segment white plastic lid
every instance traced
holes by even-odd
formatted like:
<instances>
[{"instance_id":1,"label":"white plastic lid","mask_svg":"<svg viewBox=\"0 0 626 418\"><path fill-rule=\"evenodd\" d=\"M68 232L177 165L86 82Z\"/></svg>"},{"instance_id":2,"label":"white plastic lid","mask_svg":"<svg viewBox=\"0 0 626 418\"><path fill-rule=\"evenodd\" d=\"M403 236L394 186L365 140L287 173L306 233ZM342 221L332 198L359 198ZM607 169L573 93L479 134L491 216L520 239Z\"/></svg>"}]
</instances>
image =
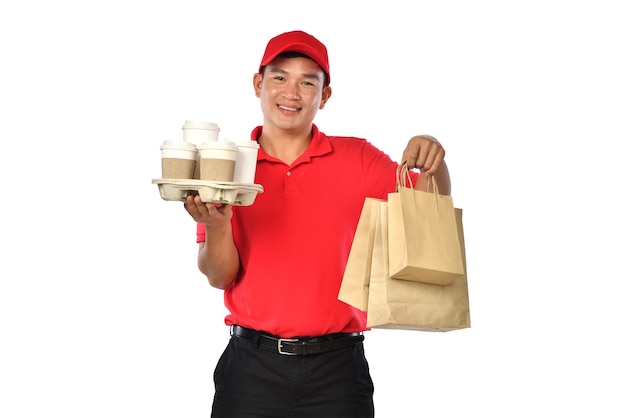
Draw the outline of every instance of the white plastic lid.
<instances>
[{"instance_id":1,"label":"white plastic lid","mask_svg":"<svg viewBox=\"0 0 626 418\"><path fill-rule=\"evenodd\" d=\"M212 141L210 142L206 142L199 146L199 149L237 149L237 147L235 143L230 141Z\"/></svg>"},{"instance_id":2,"label":"white plastic lid","mask_svg":"<svg viewBox=\"0 0 626 418\"><path fill-rule=\"evenodd\" d=\"M218 125L216 123L199 121L194 121L186 120L183 126L182 125L182 129L192 128L193 129L204 129L215 130L219 131L220 129Z\"/></svg>"},{"instance_id":3,"label":"white plastic lid","mask_svg":"<svg viewBox=\"0 0 626 418\"><path fill-rule=\"evenodd\" d=\"M257 148L257 149L260 147L257 141L253 140L240 140L242 139L237 140L230 138L226 137L228 138L225 138L225 141L232 142L238 147L244 147Z\"/></svg>"},{"instance_id":4,"label":"white plastic lid","mask_svg":"<svg viewBox=\"0 0 626 418\"><path fill-rule=\"evenodd\" d=\"M168 140L164 140L161 149L182 149L192 151L197 151L197 146L194 144L186 141Z\"/></svg>"}]
</instances>

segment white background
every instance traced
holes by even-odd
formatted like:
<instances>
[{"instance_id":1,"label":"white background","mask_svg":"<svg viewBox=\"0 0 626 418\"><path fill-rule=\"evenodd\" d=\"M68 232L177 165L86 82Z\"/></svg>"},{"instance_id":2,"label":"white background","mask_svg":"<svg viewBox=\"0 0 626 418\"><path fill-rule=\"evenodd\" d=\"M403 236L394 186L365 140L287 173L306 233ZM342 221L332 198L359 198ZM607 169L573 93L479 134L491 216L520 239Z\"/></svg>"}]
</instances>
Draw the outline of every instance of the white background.
<instances>
[{"instance_id":1,"label":"white background","mask_svg":"<svg viewBox=\"0 0 626 418\"><path fill-rule=\"evenodd\" d=\"M0 168L2 191L0 286L0 415L4 417L208 417L212 398L212 370L228 339L221 291L211 288L196 268L195 225L179 203L163 201L151 180L160 176L159 147L163 140L182 138L181 127L185 119L217 122L223 137L245 137L263 119L250 82L268 39L284 31L303 28L325 42L329 49L334 94L316 122L326 134L364 136L397 160L411 135L431 133L446 146L455 203L464 213L473 328L444 334L375 330L367 334L366 349L376 387L375 398L378 417L544 417L567 416L624 417L624 397L624 239L622 148L626 138L625 15L618 1L323 1L301 2L205 1L22 1L0 5Z\"/></svg>"}]
</instances>

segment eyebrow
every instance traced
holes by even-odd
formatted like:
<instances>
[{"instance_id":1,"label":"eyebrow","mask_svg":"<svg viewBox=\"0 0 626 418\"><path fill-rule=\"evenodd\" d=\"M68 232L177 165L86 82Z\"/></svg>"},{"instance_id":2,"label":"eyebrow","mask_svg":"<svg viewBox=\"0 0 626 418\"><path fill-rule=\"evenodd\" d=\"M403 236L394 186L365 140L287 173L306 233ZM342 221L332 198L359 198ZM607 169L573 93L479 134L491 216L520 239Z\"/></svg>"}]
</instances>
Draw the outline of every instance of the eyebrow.
<instances>
[{"instance_id":1,"label":"eyebrow","mask_svg":"<svg viewBox=\"0 0 626 418\"><path fill-rule=\"evenodd\" d=\"M269 70L270 73L287 74L289 73L283 69L279 67L270 67ZM320 74L318 73L305 73L301 75L306 78L314 79L319 81L320 79Z\"/></svg>"}]
</instances>

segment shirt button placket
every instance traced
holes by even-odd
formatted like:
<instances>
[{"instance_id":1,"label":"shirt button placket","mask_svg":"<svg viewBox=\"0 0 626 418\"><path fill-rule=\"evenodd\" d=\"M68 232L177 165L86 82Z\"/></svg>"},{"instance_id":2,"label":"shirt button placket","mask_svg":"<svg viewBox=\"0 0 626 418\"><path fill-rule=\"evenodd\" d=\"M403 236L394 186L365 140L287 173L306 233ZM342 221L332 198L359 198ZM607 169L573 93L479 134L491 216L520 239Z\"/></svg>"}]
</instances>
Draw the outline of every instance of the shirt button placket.
<instances>
[{"instance_id":1,"label":"shirt button placket","mask_svg":"<svg viewBox=\"0 0 626 418\"><path fill-rule=\"evenodd\" d=\"M284 189L286 194L288 195L296 193L297 189L294 179L292 175L292 171L288 170L285 174L284 181Z\"/></svg>"}]
</instances>

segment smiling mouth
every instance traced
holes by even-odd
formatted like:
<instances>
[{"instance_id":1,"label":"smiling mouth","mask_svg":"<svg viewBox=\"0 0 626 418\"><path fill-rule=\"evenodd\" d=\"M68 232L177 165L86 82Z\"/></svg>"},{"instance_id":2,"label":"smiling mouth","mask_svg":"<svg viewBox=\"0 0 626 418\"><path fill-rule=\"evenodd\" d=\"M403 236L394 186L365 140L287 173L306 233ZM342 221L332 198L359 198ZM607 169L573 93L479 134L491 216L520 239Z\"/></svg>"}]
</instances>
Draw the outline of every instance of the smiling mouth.
<instances>
[{"instance_id":1,"label":"smiling mouth","mask_svg":"<svg viewBox=\"0 0 626 418\"><path fill-rule=\"evenodd\" d=\"M298 108L293 108L282 105L277 105L280 109L288 111L292 111L295 112L299 110Z\"/></svg>"}]
</instances>

